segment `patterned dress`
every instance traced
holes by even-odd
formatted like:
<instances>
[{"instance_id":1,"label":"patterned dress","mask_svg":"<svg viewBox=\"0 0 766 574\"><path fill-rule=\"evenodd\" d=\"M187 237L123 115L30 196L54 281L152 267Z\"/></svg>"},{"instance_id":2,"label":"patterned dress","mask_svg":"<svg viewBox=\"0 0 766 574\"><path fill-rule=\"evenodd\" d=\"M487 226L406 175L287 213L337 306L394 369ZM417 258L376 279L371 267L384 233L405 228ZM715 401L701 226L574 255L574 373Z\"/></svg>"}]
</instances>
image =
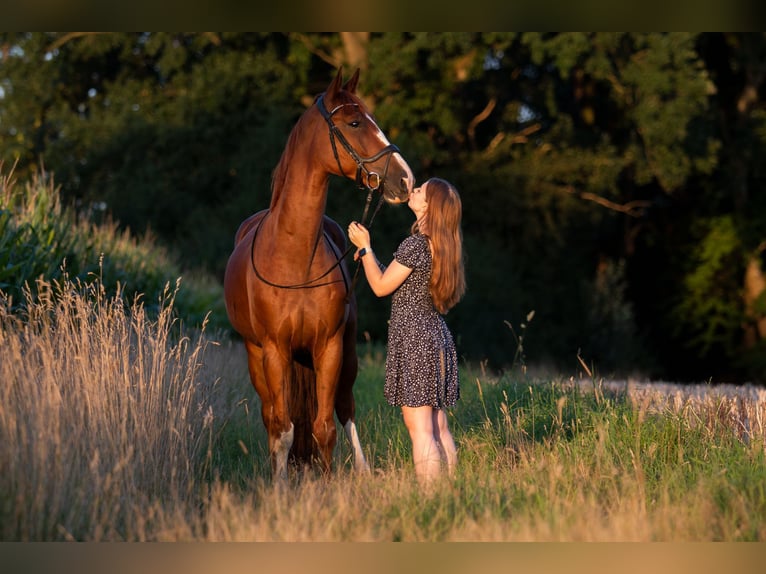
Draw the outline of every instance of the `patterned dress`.
<instances>
[{"instance_id":1,"label":"patterned dress","mask_svg":"<svg viewBox=\"0 0 766 574\"><path fill-rule=\"evenodd\" d=\"M457 356L453 338L442 316L434 307L429 290L432 259L427 237L419 233L407 237L399 246L394 254L395 260L412 269L412 273L393 294L388 334L384 396L390 405L411 407L428 406L441 408L454 406L459 397Z\"/></svg>"}]
</instances>

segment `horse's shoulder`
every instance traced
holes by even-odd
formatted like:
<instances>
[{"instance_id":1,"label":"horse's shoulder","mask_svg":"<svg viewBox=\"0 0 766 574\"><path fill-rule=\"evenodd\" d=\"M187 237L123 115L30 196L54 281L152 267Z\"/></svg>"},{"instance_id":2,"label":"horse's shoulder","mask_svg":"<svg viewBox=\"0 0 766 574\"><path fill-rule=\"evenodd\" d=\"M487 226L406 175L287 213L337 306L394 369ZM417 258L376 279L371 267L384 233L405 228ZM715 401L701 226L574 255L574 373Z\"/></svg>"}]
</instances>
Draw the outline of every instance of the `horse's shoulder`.
<instances>
[{"instance_id":1,"label":"horse's shoulder","mask_svg":"<svg viewBox=\"0 0 766 574\"><path fill-rule=\"evenodd\" d=\"M235 245L239 243L246 234L263 219L268 212L268 209L264 209L250 216L241 223L235 235Z\"/></svg>"}]
</instances>

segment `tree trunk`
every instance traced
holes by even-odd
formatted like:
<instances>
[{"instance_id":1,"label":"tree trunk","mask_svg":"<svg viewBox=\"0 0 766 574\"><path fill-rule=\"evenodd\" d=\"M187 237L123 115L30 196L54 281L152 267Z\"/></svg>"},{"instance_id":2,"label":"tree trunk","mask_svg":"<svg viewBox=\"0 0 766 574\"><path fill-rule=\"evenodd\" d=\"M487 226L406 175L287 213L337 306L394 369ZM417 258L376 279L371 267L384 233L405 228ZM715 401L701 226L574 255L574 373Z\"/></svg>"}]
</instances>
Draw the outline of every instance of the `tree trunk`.
<instances>
[{"instance_id":1,"label":"tree trunk","mask_svg":"<svg viewBox=\"0 0 766 574\"><path fill-rule=\"evenodd\" d=\"M370 32L341 32L340 35L342 39L345 51L345 57L348 64L351 68L351 74L357 67L363 72L367 70L368 66L368 48Z\"/></svg>"},{"instance_id":2,"label":"tree trunk","mask_svg":"<svg viewBox=\"0 0 766 574\"><path fill-rule=\"evenodd\" d=\"M766 278L763 271L762 255L766 249L766 242L763 242L749 260L747 264L744 280L744 293L745 309L747 320L745 327L744 343L747 349L751 349L760 341L766 338L766 315L756 302L759 298L764 296L766 289Z\"/></svg>"}]
</instances>

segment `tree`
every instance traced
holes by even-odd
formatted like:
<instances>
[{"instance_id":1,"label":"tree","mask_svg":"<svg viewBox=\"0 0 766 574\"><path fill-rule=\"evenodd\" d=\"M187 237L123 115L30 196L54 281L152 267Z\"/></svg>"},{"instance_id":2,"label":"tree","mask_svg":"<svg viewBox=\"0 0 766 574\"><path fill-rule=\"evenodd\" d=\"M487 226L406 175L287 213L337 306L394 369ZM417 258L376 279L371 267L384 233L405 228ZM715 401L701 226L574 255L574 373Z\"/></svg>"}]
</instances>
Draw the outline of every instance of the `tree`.
<instances>
[{"instance_id":1,"label":"tree","mask_svg":"<svg viewBox=\"0 0 766 574\"><path fill-rule=\"evenodd\" d=\"M268 204L271 173L294 121L339 67L363 69L360 89L384 130L403 152L420 181L434 174L454 181L463 197L469 292L448 317L464 356L503 365L515 355L515 340L505 324L519 325L534 310L534 322L526 325L524 349L530 360L549 361L563 369L578 367L577 354L605 369L643 368L657 376L700 380L711 377L754 378L766 365L766 302L764 272L766 200L763 195L765 38L763 33L291 33L2 34L0 40L0 159L11 165L18 157L17 177L43 161L69 198L84 210L104 207L136 232L148 228L182 255L189 266L203 266L220 276L237 226L245 216ZM412 219L406 208L383 208L373 229L378 253L391 253ZM351 182L333 178L327 209L340 222L359 218L364 198ZM361 325L374 339L383 340L388 306L360 288Z\"/></svg>"},{"instance_id":2,"label":"tree","mask_svg":"<svg viewBox=\"0 0 766 574\"><path fill-rule=\"evenodd\" d=\"M270 173L278 158L285 133L300 110L297 94L301 94L310 58L280 34L232 34L113 33L76 36L36 33L5 39L15 47L3 65L7 106L2 107L3 124L11 127L2 134L4 158L20 157L19 176L42 160L55 173L65 197L83 207L106 207L121 223L139 233L149 229L183 255L188 264L210 263L230 246L236 225L254 206L267 202L270 195ZM225 262L218 262L213 268L220 272Z\"/></svg>"}]
</instances>

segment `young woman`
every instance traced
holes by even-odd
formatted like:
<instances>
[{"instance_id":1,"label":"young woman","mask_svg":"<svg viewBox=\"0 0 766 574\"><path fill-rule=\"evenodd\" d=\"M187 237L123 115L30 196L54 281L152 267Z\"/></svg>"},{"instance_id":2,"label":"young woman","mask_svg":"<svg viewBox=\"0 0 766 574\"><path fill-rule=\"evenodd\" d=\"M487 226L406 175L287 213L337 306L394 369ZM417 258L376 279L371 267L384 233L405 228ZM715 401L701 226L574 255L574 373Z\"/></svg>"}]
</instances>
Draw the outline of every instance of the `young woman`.
<instances>
[{"instance_id":1,"label":"young woman","mask_svg":"<svg viewBox=\"0 0 766 574\"><path fill-rule=\"evenodd\" d=\"M348 228L349 239L358 249L354 259L361 259L368 283L375 294L380 297L393 294L389 326L384 395L390 404L401 407L405 424L411 438L416 475L421 483L427 484L440 475L442 459L446 462L449 474L453 475L457 460L456 448L449 428L445 409L454 406L459 396L457 356L453 338L443 317L463 296L465 289L461 223L462 206L459 194L453 185L443 179L431 178L410 193L408 204L416 218L409 235L395 251L393 261L386 267L380 264L372 251L369 231L359 223L353 221Z\"/></svg>"}]
</instances>

